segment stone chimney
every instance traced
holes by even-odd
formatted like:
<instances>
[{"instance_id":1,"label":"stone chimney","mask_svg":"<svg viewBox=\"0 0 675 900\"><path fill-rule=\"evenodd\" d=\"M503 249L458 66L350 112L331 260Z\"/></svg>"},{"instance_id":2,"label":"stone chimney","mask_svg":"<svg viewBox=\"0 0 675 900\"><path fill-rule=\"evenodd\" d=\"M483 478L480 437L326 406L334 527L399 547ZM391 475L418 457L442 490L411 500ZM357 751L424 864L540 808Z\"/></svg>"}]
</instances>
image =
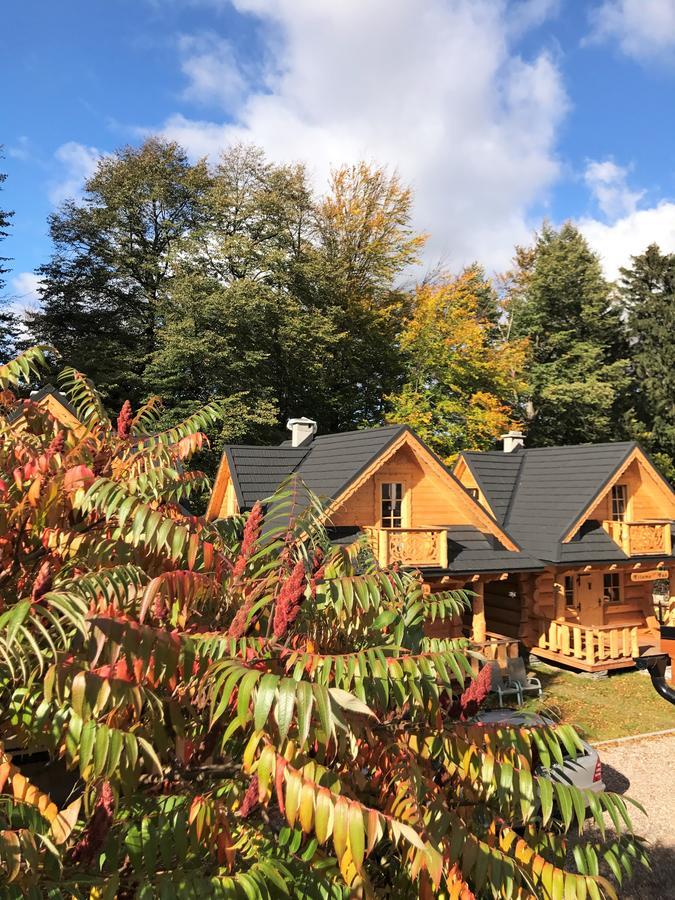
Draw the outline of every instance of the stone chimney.
<instances>
[{"instance_id":1,"label":"stone chimney","mask_svg":"<svg viewBox=\"0 0 675 900\"><path fill-rule=\"evenodd\" d=\"M297 447L310 444L317 429L317 422L305 417L295 418L287 420L287 427L291 432L291 443L292 447Z\"/></svg>"},{"instance_id":2,"label":"stone chimney","mask_svg":"<svg viewBox=\"0 0 675 900\"><path fill-rule=\"evenodd\" d=\"M510 453L517 449L524 447L524 434L518 430L512 430L502 436L503 444L503 451L506 453Z\"/></svg>"}]
</instances>

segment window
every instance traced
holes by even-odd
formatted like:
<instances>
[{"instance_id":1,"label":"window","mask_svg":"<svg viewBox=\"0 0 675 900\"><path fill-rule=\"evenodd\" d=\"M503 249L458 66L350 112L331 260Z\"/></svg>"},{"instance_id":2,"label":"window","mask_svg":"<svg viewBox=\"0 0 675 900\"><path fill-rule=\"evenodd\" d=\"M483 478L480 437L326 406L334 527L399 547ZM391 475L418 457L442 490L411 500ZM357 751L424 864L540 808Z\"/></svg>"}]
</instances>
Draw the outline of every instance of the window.
<instances>
[{"instance_id":1,"label":"window","mask_svg":"<svg viewBox=\"0 0 675 900\"><path fill-rule=\"evenodd\" d=\"M603 574L603 588L605 598L610 602L622 603L622 582L621 575L615 572Z\"/></svg>"},{"instance_id":2,"label":"window","mask_svg":"<svg viewBox=\"0 0 675 900\"><path fill-rule=\"evenodd\" d=\"M479 492L478 488L477 488L470 487L466 489L468 493L474 500L479 501Z\"/></svg>"},{"instance_id":3,"label":"window","mask_svg":"<svg viewBox=\"0 0 675 900\"><path fill-rule=\"evenodd\" d=\"M402 527L403 484L398 482L394 483L381 483L381 525L385 528L398 528Z\"/></svg>"},{"instance_id":4,"label":"window","mask_svg":"<svg viewBox=\"0 0 675 900\"><path fill-rule=\"evenodd\" d=\"M625 517L627 502L627 485L620 484L612 487L611 495L612 507L612 521L624 521Z\"/></svg>"},{"instance_id":5,"label":"window","mask_svg":"<svg viewBox=\"0 0 675 900\"><path fill-rule=\"evenodd\" d=\"M564 589L565 603L567 607L576 607L575 588L575 577L567 574L564 578Z\"/></svg>"}]
</instances>

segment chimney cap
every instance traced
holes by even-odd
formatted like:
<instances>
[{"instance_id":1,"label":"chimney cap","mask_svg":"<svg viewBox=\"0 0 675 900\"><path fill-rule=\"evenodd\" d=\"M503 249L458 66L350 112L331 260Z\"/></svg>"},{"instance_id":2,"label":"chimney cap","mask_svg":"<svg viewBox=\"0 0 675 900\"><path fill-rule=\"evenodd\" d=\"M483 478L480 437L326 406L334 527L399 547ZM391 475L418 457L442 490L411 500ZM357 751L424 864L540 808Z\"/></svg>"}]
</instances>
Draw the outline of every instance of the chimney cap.
<instances>
[{"instance_id":1,"label":"chimney cap","mask_svg":"<svg viewBox=\"0 0 675 900\"><path fill-rule=\"evenodd\" d=\"M513 429L501 436L503 441L503 450L507 453L513 452L514 450L523 448L525 435L520 429Z\"/></svg>"},{"instance_id":2,"label":"chimney cap","mask_svg":"<svg viewBox=\"0 0 675 900\"><path fill-rule=\"evenodd\" d=\"M292 447L297 447L306 443L310 444L317 429L317 422L307 417L288 418L287 427L291 432L291 443Z\"/></svg>"}]
</instances>

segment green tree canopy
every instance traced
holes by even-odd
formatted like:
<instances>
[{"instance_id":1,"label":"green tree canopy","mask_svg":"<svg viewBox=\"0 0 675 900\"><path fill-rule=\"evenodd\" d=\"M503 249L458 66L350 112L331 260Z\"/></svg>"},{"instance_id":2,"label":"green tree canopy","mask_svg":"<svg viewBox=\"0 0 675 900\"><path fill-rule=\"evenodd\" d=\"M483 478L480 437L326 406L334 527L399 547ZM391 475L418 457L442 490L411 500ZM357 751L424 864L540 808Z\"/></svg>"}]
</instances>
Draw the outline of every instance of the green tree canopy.
<instances>
[{"instance_id":1,"label":"green tree canopy","mask_svg":"<svg viewBox=\"0 0 675 900\"><path fill-rule=\"evenodd\" d=\"M224 437L253 437L278 426L290 415L305 414L317 419L324 431L381 420L384 394L394 388L402 372L396 342L407 296L396 283L424 240L412 232L410 222L411 195L393 175L364 165L336 170L326 197L315 195L304 167L272 165L256 147L234 146L225 151L216 165L191 164L179 146L154 138L136 149L127 147L104 159L86 184L82 201L69 201L49 220L55 254L39 271L44 281L44 308L30 318L34 337L57 347L67 362L90 369L110 405L128 398L135 404L158 392L174 420L214 395L238 397L240 416L227 417L237 428Z\"/></svg>"},{"instance_id":2,"label":"green tree canopy","mask_svg":"<svg viewBox=\"0 0 675 900\"><path fill-rule=\"evenodd\" d=\"M635 433L657 456L667 474L672 478L675 473L675 372L673 368L671 344L675 328L675 254L663 254L656 244L651 244L642 255L632 257L632 266L621 269L620 289L628 311L628 328L632 361L635 372L634 410L635 414Z\"/></svg>"},{"instance_id":3,"label":"green tree canopy","mask_svg":"<svg viewBox=\"0 0 675 900\"><path fill-rule=\"evenodd\" d=\"M624 418L629 380L625 331L619 306L614 302L610 285L603 276L599 259L575 226L567 222L558 231L548 224L544 225L531 249L517 248L515 270L510 274L505 299L513 336L528 338L530 343L529 386L522 399L530 443L535 446L603 441L621 438L625 430Z\"/></svg>"},{"instance_id":4,"label":"green tree canopy","mask_svg":"<svg viewBox=\"0 0 675 900\"><path fill-rule=\"evenodd\" d=\"M38 271L43 283L41 310L29 316L29 325L36 339L56 347L68 363L93 373L108 403L119 406L127 398L136 405L149 394L144 372L157 345L159 307L173 277L172 256L186 235L203 217L202 199L209 183L205 163L190 164L184 151L174 143L151 137L139 148L125 147L110 156L101 158L93 175L85 182L82 200L68 200L48 220L55 253Z\"/></svg>"}]
</instances>

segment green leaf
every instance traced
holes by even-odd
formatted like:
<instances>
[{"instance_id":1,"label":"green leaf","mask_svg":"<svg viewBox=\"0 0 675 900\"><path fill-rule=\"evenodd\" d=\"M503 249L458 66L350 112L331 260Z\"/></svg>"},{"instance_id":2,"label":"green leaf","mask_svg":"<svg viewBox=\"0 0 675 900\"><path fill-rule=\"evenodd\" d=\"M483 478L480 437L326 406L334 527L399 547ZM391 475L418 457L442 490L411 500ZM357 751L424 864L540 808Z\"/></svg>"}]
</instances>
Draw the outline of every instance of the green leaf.
<instances>
[{"instance_id":1,"label":"green leaf","mask_svg":"<svg viewBox=\"0 0 675 900\"><path fill-rule=\"evenodd\" d=\"M292 679L283 678L279 684L279 691L276 709L276 718L279 730L280 738L283 742L286 739L292 722L295 706L296 690L297 682Z\"/></svg>"}]
</instances>

